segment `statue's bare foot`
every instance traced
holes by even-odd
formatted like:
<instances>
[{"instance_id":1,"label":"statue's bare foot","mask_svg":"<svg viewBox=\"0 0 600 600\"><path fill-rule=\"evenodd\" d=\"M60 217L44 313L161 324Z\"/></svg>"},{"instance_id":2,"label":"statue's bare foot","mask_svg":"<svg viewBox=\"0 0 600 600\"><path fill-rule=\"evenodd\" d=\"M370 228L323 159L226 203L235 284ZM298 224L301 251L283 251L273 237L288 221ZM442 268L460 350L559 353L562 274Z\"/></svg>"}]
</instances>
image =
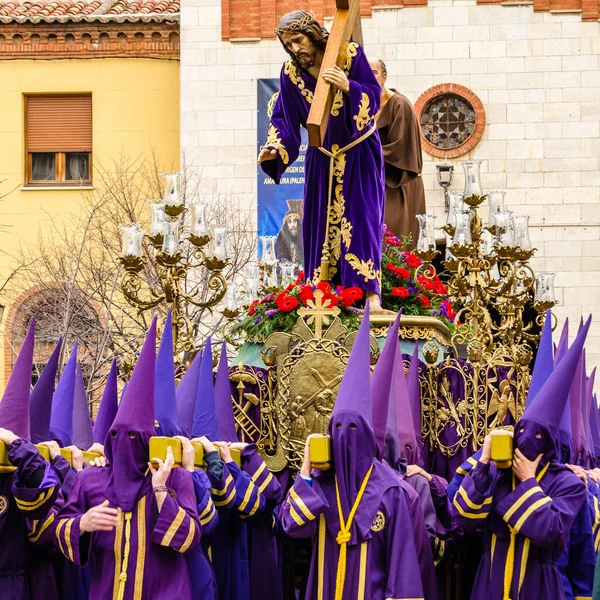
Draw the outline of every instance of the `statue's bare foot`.
<instances>
[{"instance_id":1,"label":"statue's bare foot","mask_svg":"<svg viewBox=\"0 0 600 600\"><path fill-rule=\"evenodd\" d=\"M383 315L396 316L396 312L385 309L381 306L381 302L380 298L378 294L374 292L366 292L366 299L369 304L370 312L370 316L379 315L377 316Z\"/></svg>"}]
</instances>

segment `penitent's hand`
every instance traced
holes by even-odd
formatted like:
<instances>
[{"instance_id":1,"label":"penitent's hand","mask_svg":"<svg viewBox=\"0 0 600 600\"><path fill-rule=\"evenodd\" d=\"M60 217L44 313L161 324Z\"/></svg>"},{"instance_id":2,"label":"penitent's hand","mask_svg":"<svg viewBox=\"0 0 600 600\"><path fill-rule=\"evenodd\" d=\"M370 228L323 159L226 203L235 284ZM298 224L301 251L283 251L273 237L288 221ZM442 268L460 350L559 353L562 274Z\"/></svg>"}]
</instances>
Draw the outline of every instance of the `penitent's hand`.
<instances>
[{"instance_id":1,"label":"penitent's hand","mask_svg":"<svg viewBox=\"0 0 600 600\"><path fill-rule=\"evenodd\" d=\"M491 445L492 437L496 435L508 435L512 437L514 432L500 429L495 429L488 433L488 434L485 438L481 456L479 462L485 464L489 464L491 460Z\"/></svg>"},{"instance_id":2,"label":"penitent's hand","mask_svg":"<svg viewBox=\"0 0 600 600\"><path fill-rule=\"evenodd\" d=\"M302 477L310 478L312 471L312 467L310 459L310 439L316 435L311 433L306 439L304 455L302 467L300 473Z\"/></svg>"},{"instance_id":3,"label":"penitent's hand","mask_svg":"<svg viewBox=\"0 0 600 600\"><path fill-rule=\"evenodd\" d=\"M332 68L324 70L322 74L323 79L338 89L342 90L344 93L349 94L350 90L350 86L348 78L342 69L340 69L337 65Z\"/></svg>"},{"instance_id":4,"label":"penitent's hand","mask_svg":"<svg viewBox=\"0 0 600 600\"><path fill-rule=\"evenodd\" d=\"M11 431L7 429L1 428L0 429L0 441L4 442L7 446L19 438L17 436Z\"/></svg>"},{"instance_id":5,"label":"penitent's hand","mask_svg":"<svg viewBox=\"0 0 600 600\"><path fill-rule=\"evenodd\" d=\"M417 474L421 475L426 478L428 482L432 482L432 476L422 468L419 466L414 464L412 465L408 465L406 474L408 478L409 477Z\"/></svg>"},{"instance_id":6,"label":"penitent's hand","mask_svg":"<svg viewBox=\"0 0 600 600\"><path fill-rule=\"evenodd\" d=\"M213 443L205 436L200 436L202 437L192 439L192 442L198 442L202 444L205 453L216 451L217 449Z\"/></svg>"},{"instance_id":7,"label":"penitent's hand","mask_svg":"<svg viewBox=\"0 0 600 600\"><path fill-rule=\"evenodd\" d=\"M535 478L536 474L537 468L544 454L539 454L536 459L532 461L525 457L519 449L516 449L513 458L513 471L516 477L522 482L531 478Z\"/></svg>"},{"instance_id":8,"label":"penitent's hand","mask_svg":"<svg viewBox=\"0 0 600 600\"><path fill-rule=\"evenodd\" d=\"M165 462L158 458L152 458L152 462L147 463L152 474L152 484L153 488L160 488L165 486L171 471L174 465L174 459L171 446L167 447ZM158 464L158 468L154 467L153 463Z\"/></svg>"},{"instance_id":9,"label":"penitent's hand","mask_svg":"<svg viewBox=\"0 0 600 600\"><path fill-rule=\"evenodd\" d=\"M54 440L49 441L41 442L40 445L45 446L49 448L50 459L53 460L59 456L60 454L60 447L58 443Z\"/></svg>"},{"instance_id":10,"label":"penitent's hand","mask_svg":"<svg viewBox=\"0 0 600 600\"><path fill-rule=\"evenodd\" d=\"M117 526L117 509L108 507L109 502L106 500L101 504L91 508L81 517L80 524L80 533L99 531L111 531Z\"/></svg>"},{"instance_id":11,"label":"penitent's hand","mask_svg":"<svg viewBox=\"0 0 600 600\"><path fill-rule=\"evenodd\" d=\"M81 450L76 446L73 445L66 448L71 451L72 459L72 467L78 472L82 470L84 465L83 454Z\"/></svg>"},{"instance_id":12,"label":"penitent's hand","mask_svg":"<svg viewBox=\"0 0 600 600\"><path fill-rule=\"evenodd\" d=\"M191 442L189 439L183 436L174 436L181 441L182 445L182 467L186 470L190 472L195 472L195 467L194 463L195 461L195 452Z\"/></svg>"},{"instance_id":13,"label":"penitent's hand","mask_svg":"<svg viewBox=\"0 0 600 600\"><path fill-rule=\"evenodd\" d=\"M257 160L258 164L260 164L264 161L274 160L275 159L277 155L277 151L273 149L265 148L263 148L260 153Z\"/></svg>"},{"instance_id":14,"label":"penitent's hand","mask_svg":"<svg viewBox=\"0 0 600 600\"><path fill-rule=\"evenodd\" d=\"M215 442L215 446L216 445L220 453L222 459L224 463L229 463L233 462L233 460L230 451L230 443L226 442Z\"/></svg>"}]
</instances>

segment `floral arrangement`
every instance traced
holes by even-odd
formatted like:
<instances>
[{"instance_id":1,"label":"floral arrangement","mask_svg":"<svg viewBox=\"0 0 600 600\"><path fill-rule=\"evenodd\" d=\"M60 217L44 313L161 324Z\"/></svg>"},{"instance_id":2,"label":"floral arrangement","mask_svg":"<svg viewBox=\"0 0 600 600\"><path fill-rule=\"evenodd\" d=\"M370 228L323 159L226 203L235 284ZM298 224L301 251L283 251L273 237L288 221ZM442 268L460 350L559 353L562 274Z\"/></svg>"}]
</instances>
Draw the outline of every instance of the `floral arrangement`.
<instances>
[{"instance_id":1,"label":"floral arrangement","mask_svg":"<svg viewBox=\"0 0 600 600\"><path fill-rule=\"evenodd\" d=\"M298 309L312 305L315 299L314 293L320 289L323 293L323 305L328 308L336 307L340 309L339 319L351 331L357 330L363 313L363 290L356 287L333 287L329 282L321 282L314 286L304 283L304 273L300 272L296 280L283 288L263 288L261 297L253 301L234 323L231 331L234 335L243 333L251 340L263 340L275 331L290 333L298 318ZM430 277L428 273L416 274L422 262L414 253L406 250L407 239L399 239L387 230L384 237L382 267L382 304L384 308L395 311L402 309L404 314L438 317L451 327L455 314L451 303L447 297L447 288L437 275Z\"/></svg>"},{"instance_id":2,"label":"floral arrangement","mask_svg":"<svg viewBox=\"0 0 600 600\"><path fill-rule=\"evenodd\" d=\"M421 259L413 253L405 249L407 245L407 239L399 239L390 232L385 230L382 263L382 305L386 308L397 312L401 308L404 314L438 317L448 325L454 323L455 312L451 303L447 296L447 286L442 282L437 274L431 277L429 273L416 273L422 263Z\"/></svg>"}]
</instances>

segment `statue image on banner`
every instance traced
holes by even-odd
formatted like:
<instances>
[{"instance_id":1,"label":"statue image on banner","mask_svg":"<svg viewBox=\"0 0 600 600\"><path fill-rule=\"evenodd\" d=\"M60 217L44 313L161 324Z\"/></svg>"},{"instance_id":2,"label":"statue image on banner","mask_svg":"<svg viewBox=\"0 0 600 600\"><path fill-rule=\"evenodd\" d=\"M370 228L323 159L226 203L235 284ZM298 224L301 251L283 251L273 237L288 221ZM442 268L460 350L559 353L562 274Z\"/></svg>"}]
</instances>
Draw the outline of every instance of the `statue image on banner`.
<instances>
[{"instance_id":1,"label":"statue image on banner","mask_svg":"<svg viewBox=\"0 0 600 600\"><path fill-rule=\"evenodd\" d=\"M275 254L277 259L282 262L289 262L297 264L304 264L302 230L303 204L304 200L287 200L289 210L285 215L275 243Z\"/></svg>"},{"instance_id":2,"label":"statue image on banner","mask_svg":"<svg viewBox=\"0 0 600 600\"><path fill-rule=\"evenodd\" d=\"M330 67L323 61L329 34L314 18L311 12L295 11L283 16L275 30L289 57L282 67L279 95L274 106L266 142L258 157L262 170L278 183L286 170L296 159L301 142L300 129L308 125L309 115L320 77L332 87L334 93L329 119L321 144L316 148L312 139L306 155L305 172L303 228L303 246L306 277L309 282L329 281L347 287L354 286L364 290L373 311L381 310L380 300L381 260L384 199L383 157L374 117L379 109L380 89L361 46L352 40L341 44L339 60Z\"/></svg>"}]
</instances>

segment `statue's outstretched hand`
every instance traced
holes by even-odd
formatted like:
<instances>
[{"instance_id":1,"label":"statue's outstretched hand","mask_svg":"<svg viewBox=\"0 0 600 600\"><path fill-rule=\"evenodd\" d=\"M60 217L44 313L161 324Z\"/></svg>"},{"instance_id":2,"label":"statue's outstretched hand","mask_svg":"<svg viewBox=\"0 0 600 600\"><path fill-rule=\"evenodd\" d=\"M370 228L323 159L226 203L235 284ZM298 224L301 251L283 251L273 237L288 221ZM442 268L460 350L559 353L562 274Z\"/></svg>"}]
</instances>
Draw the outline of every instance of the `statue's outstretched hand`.
<instances>
[{"instance_id":1,"label":"statue's outstretched hand","mask_svg":"<svg viewBox=\"0 0 600 600\"><path fill-rule=\"evenodd\" d=\"M273 149L267 148L263 148L260 153L257 160L258 164L260 164L264 161L274 160L275 159L277 155L277 151Z\"/></svg>"}]
</instances>

